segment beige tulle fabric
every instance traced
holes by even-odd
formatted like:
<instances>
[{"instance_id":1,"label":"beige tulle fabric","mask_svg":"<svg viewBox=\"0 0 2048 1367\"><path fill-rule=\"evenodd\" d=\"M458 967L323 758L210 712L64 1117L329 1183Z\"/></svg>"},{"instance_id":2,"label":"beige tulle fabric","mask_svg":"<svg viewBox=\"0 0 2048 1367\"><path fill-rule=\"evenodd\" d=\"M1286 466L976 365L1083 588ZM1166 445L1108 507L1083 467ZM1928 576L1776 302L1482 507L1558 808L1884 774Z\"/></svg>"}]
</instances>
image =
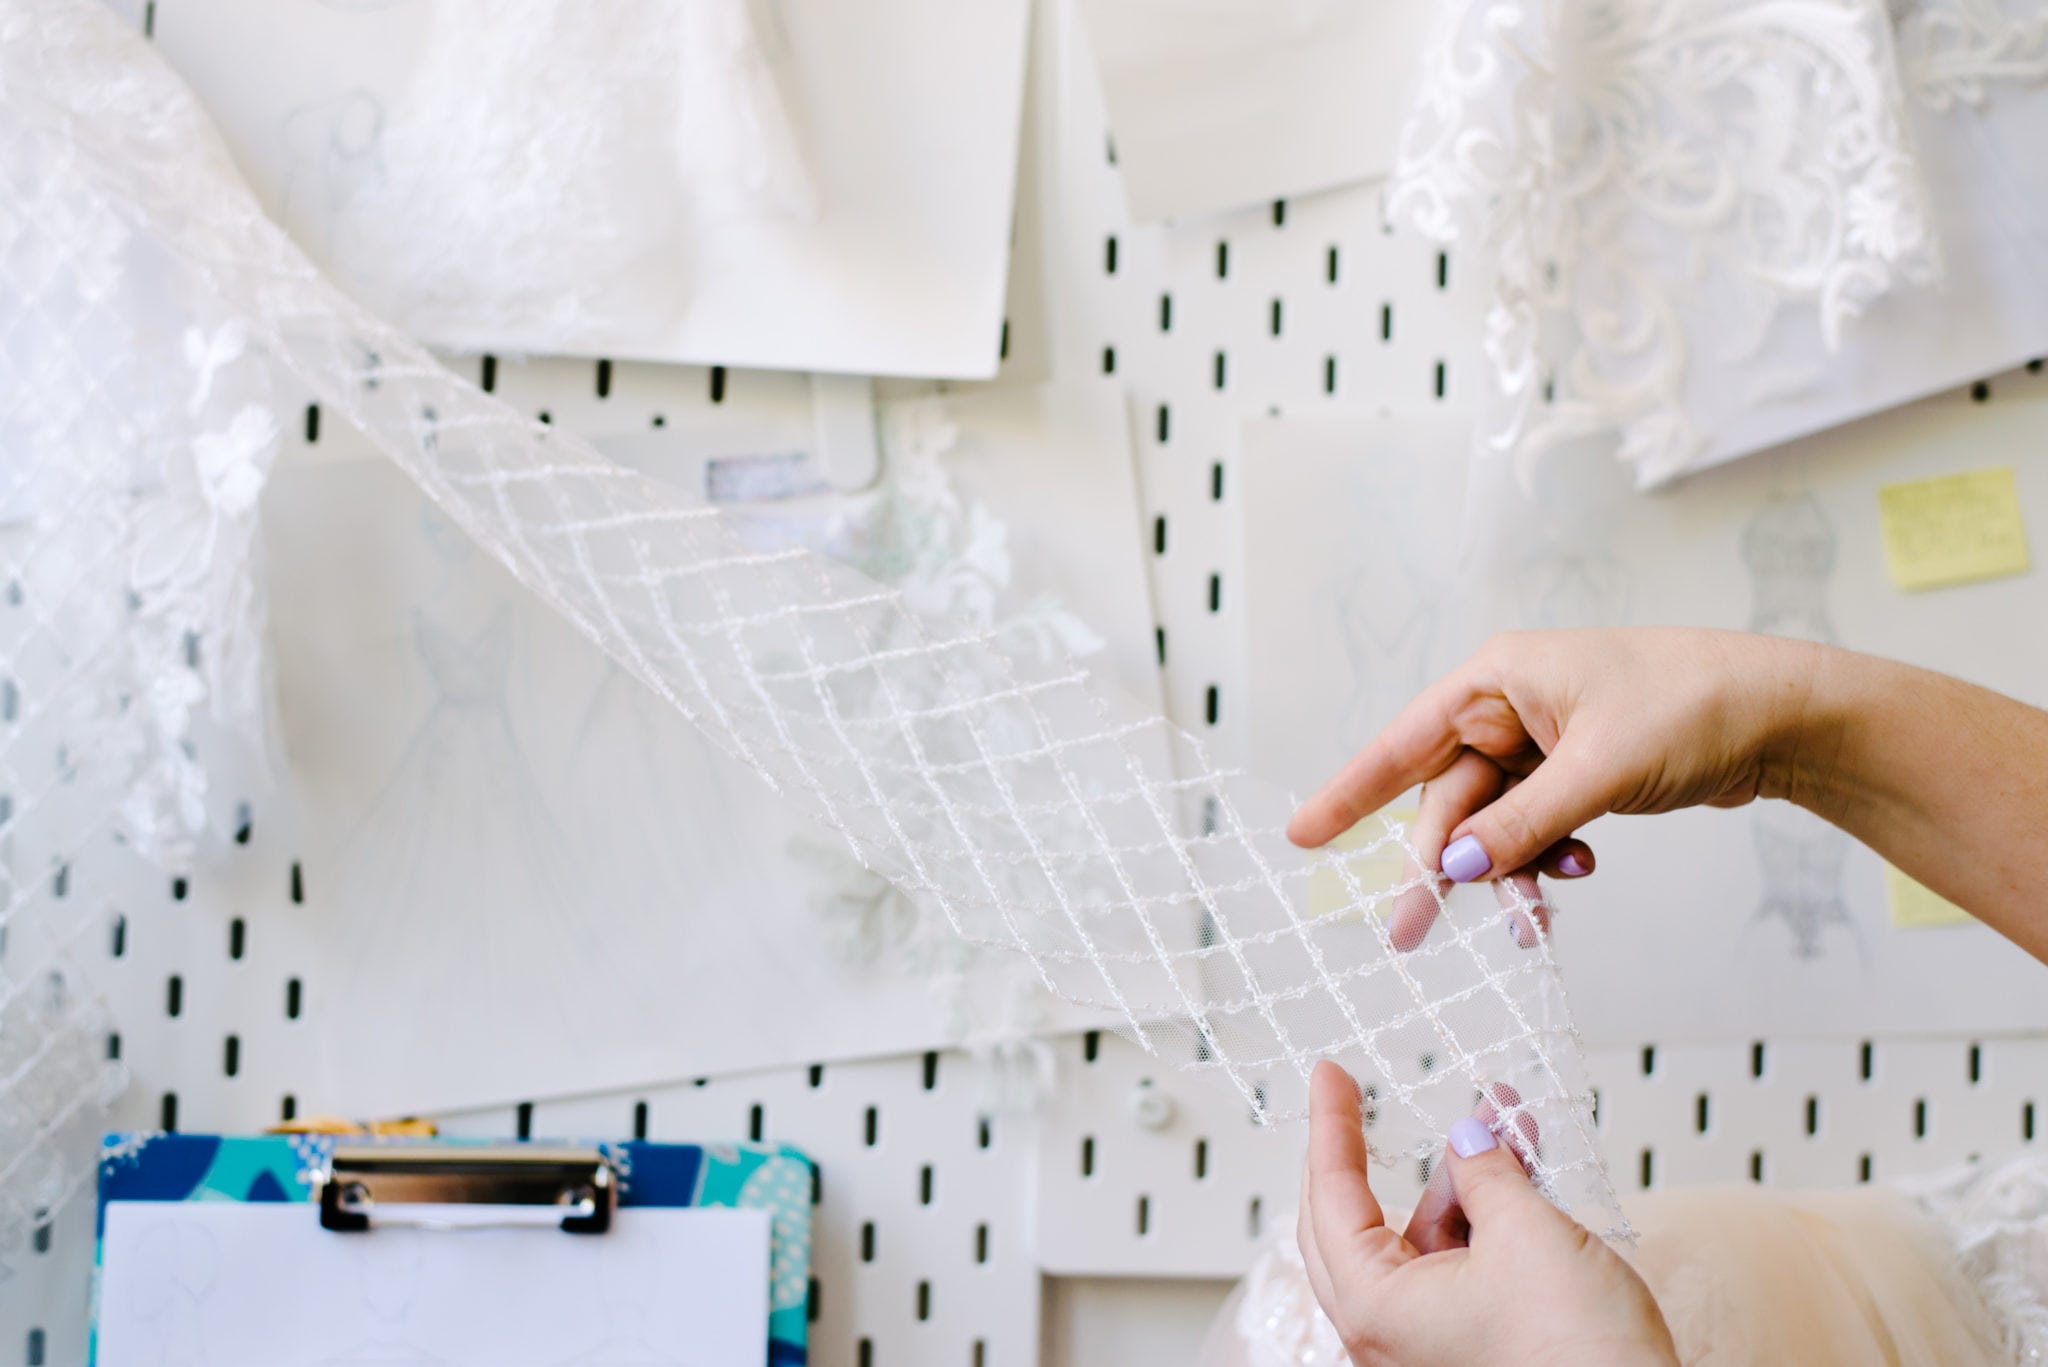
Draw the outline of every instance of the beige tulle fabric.
<instances>
[{"instance_id":1,"label":"beige tulle fabric","mask_svg":"<svg viewBox=\"0 0 2048 1367\"><path fill-rule=\"evenodd\" d=\"M1750 1186L1704 1186L1644 1192L1629 1203L1639 1242L1629 1257L1659 1302L1687 1367L1744 1367L1791 1363L1803 1367L1979 1367L2041 1360L2024 1333L2024 1303L2039 1304L2043 1287L2005 1287L1995 1312L1969 1252L1973 1242L1948 1209L1885 1186L1842 1191L1781 1193ZM1197 1361L1199 1367L1343 1367L1349 1360L1310 1292L1288 1218L1225 1305ZM2037 1243L2048 1221L2030 1216ZM1388 1217L1397 1227L1407 1221L1403 1211ZM2001 1231L2007 1246L2018 1230Z\"/></svg>"},{"instance_id":2,"label":"beige tulle fabric","mask_svg":"<svg viewBox=\"0 0 2048 1367\"><path fill-rule=\"evenodd\" d=\"M1776 1363L1837 1367L1973 1367L2014 1362L1998 1324L1964 1276L1947 1232L1910 1197L1886 1188L1780 1194L1758 1188L1717 1186L1652 1192L1631 1203L1642 1239L1632 1260L1662 1307L1685 1363L1711 1367Z\"/></svg>"}]
</instances>

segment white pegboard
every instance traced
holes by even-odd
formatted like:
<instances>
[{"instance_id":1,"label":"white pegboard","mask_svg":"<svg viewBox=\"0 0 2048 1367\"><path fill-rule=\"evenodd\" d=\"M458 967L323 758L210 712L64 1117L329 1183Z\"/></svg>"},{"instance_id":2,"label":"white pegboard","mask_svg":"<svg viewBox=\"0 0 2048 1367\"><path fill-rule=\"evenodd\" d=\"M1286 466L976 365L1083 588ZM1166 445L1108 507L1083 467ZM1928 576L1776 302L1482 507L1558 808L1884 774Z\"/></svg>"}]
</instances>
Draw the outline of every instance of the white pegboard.
<instances>
[{"instance_id":1,"label":"white pegboard","mask_svg":"<svg viewBox=\"0 0 2048 1367\"><path fill-rule=\"evenodd\" d=\"M1971 1161L1996 1161L2039 1143L2048 1113L2048 1038L1999 1038L1776 1043L1759 1041L1671 1050L1654 1044L1596 1052L1588 1062L1597 1088L1596 1127L1625 1211L1632 1193L1669 1183L1752 1182L1785 1187L1839 1187ZM1237 1099L1112 1035L1061 1042L1062 1085L1039 1125L1035 1194L1039 1259L1051 1274L1099 1277L1240 1276L1259 1236L1296 1209L1304 1133L1299 1126L1259 1129ZM1375 1173L1375 1190L1390 1210L1411 1206L1426 1176L1405 1166Z\"/></svg>"},{"instance_id":2,"label":"white pegboard","mask_svg":"<svg viewBox=\"0 0 2048 1367\"><path fill-rule=\"evenodd\" d=\"M1455 406L1478 397L1475 275L1433 246L1385 229L1374 190L1354 189L1169 229L1132 229L1125 220L1094 72L1066 0L1040 0L1002 384L1113 373L1129 388L1169 709L1228 756L1242 756L1245 671L1238 614L1233 465L1238 423L1260 412ZM814 1361L830 1367L1020 1364L1037 1358L1039 1281L1034 1255L1052 1272L1094 1276L1229 1275L1241 1268L1255 1230L1294 1205L1299 1134L1257 1131L1233 1094L1110 1037L1058 1041L1060 1085L1037 1123L997 1116L986 1147L964 1059L908 1059L780 1072L447 1118L459 1134L631 1133L643 1118L650 1137L705 1139L761 1132L805 1149L821 1162ZM1862 1045L1764 1046L1762 1073L1753 1075L1754 1044L1733 1020L1725 1047L1627 1050L1596 1057L1602 1134L1621 1184L1680 1179L1847 1183L2033 1142L2031 1077L2042 1076L2048 1043L1896 1040ZM247 840L190 885L136 884L103 930L108 983L134 1083L117 1117L122 1126L245 1129L320 1103L296 1093L293 1063L323 1002L321 965L308 960L295 926L318 911L319 890L295 878L289 825L254 803ZM803 378L713 369L502 358L459 362L514 405L591 434L787 419L809 401ZM0 1365L81 1362L92 1214L81 1201L35 1242L37 1253L0 1292ZM299 456L347 453L352 439L302 412ZM1174 1113L1156 1129L1134 1119L1134 1098L1147 1078ZM179 0L118 0L141 22Z\"/></svg>"}]
</instances>

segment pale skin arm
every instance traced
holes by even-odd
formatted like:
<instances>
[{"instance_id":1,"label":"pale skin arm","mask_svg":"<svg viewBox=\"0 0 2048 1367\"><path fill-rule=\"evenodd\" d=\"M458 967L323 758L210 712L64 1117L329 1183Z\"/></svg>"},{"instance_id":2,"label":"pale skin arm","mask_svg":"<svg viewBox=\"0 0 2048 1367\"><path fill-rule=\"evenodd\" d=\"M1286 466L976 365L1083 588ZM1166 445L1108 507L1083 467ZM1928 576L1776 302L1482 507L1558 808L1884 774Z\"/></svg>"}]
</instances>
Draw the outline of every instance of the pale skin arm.
<instances>
[{"instance_id":1,"label":"pale skin arm","mask_svg":"<svg viewBox=\"0 0 2048 1367\"><path fill-rule=\"evenodd\" d=\"M1735 807L1760 796L1787 798L1846 830L1912 877L2048 961L2048 727L2048 714L1948 676L1813 643L1728 632L1640 628L1499 636L1422 694L1295 814L1288 833L1299 845L1318 846L1417 784L1426 784L1415 834L1419 854L1462 882L1533 866L1570 874L1591 870L1592 855L1571 833L1600 814L1661 812L1699 804Z\"/></svg>"}]
</instances>

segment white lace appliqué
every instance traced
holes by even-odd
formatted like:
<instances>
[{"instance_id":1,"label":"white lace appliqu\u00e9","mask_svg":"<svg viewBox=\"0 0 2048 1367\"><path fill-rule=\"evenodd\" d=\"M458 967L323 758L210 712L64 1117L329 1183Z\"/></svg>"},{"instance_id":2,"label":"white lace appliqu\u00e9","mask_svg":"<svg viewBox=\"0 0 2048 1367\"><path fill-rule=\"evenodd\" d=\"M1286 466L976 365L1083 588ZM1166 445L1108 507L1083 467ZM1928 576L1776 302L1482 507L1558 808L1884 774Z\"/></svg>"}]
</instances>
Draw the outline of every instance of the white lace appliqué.
<instances>
[{"instance_id":1,"label":"white lace appliqu\u00e9","mask_svg":"<svg viewBox=\"0 0 2048 1367\"><path fill-rule=\"evenodd\" d=\"M1777 4L1740 0L1654 0L1613 5L1551 0L1526 12L1483 0L1448 10L1397 165L1388 207L1436 238L1455 239L1471 218L1498 271L1484 341L1510 409L1495 443L1531 456L1558 440L1612 429L1647 482L1673 474L1697 456L1704 438L1684 408L1688 360L1696 352L1728 365L1756 356L1787 304L1814 304L1813 321L1832 345L1843 323L1905 271L1925 274L1933 259L1890 73L1884 12L1865 0Z\"/></svg>"},{"instance_id":2,"label":"white lace appliqu\u00e9","mask_svg":"<svg viewBox=\"0 0 2048 1367\"><path fill-rule=\"evenodd\" d=\"M1882 0L1540 0L1526 7L1466 0L1448 6L1429 54L1389 194L1389 210L1438 240L1470 242L1495 270L1484 341L1506 407L1490 438L1525 461L1566 439L1610 435L1646 485L1672 477L1699 459L1712 437L1716 405L1753 404L1799 385L1814 362L1839 350L1849 324L1886 293L1935 278L1941 260L1910 133L1906 92L1933 109L1982 100L1988 81L2036 76L2048 67L2048 21L2034 0L1926 0L1894 24ZM1703 373L1717 377L1711 402L1700 398Z\"/></svg>"}]
</instances>

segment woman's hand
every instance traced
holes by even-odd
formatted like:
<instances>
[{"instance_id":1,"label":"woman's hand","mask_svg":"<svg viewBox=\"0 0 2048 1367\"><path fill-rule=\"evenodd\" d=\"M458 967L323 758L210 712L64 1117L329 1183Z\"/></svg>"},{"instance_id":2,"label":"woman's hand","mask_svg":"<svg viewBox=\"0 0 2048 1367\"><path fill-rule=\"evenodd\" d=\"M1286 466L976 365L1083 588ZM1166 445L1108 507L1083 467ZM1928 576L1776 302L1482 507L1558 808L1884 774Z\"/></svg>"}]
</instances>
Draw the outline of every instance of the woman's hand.
<instances>
[{"instance_id":1,"label":"woman's hand","mask_svg":"<svg viewBox=\"0 0 2048 1367\"><path fill-rule=\"evenodd\" d=\"M1298 1238L1313 1292L1358 1367L1505 1364L1533 1367L1675 1367L1677 1358L1668 1329L1643 1281L1606 1245L1548 1203L1530 1186L1516 1158L1478 1118L1454 1125L1445 1162L1456 1205L1426 1197L1404 1237L1389 1230L1369 1186L1358 1089L1340 1067L1324 1061L1312 1075L1310 1136Z\"/></svg>"},{"instance_id":2,"label":"woman's hand","mask_svg":"<svg viewBox=\"0 0 2048 1367\"><path fill-rule=\"evenodd\" d=\"M1563 878L1591 872L1593 853L1571 835L1580 825L1606 813L1654 813L1695 805L1737 806L1759 796L1790 795L1802 724L1823 646L1719 630L1638 629L1514 633L1492 638L1469 660L1413 700L1388 727L1294 814L1287 834L1299 846L1320 846L1417 784L1425 784L1412 838L1419 856L1455 883L1497 877L1534 867Z\"/></svg>"}]
</instances>

